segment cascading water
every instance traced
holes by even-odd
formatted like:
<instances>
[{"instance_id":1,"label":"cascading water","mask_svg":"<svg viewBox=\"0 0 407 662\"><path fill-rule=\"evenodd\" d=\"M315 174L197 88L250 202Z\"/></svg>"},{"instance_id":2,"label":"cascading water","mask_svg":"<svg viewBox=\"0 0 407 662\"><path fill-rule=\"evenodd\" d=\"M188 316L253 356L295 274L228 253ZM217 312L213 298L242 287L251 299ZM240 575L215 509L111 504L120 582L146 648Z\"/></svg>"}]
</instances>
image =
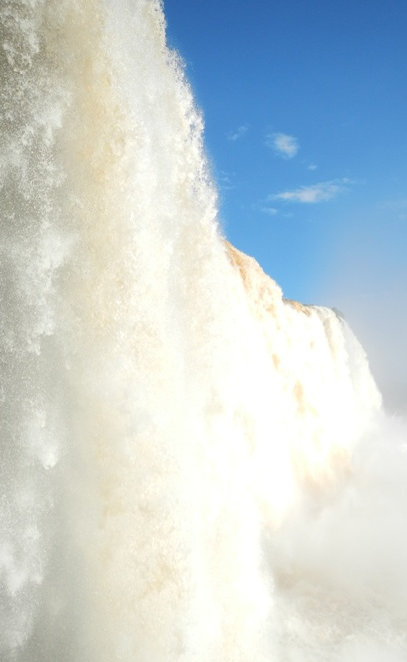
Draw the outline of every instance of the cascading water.
<instances>
[{"instance_id":1,"label":"cascading water","mask_svg":"<svg viewBox=\"0 0 407 662\"><path fill-rule=\"evenodd\" d=\"M362 349L344 322L330 310L283 301L280 289L249 259L224 242L216 225L216 198L202 150L202 124L176 54L166 49L163 11L159 0L1 0L1 264L1 406L0 659L27 662L397 662L407 660L407 463L402 422L386 418Z\"/></svg>"}]
</instances>

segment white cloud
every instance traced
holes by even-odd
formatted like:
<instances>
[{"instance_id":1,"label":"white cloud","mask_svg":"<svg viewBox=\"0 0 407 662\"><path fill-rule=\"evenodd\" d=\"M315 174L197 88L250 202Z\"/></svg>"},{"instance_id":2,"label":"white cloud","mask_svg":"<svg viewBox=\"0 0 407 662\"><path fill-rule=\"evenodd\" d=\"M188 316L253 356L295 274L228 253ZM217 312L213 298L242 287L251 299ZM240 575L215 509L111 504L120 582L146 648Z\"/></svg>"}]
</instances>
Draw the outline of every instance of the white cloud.
<instances>
[{"instance_id":1,"label":"white cloud","mask_svg":"<svg viewBox=\"0 0 407 662\"><path fill-rule=\"evenodd\" d=\"M264 206L260 208L262 212L268 215L274 216L274 215L278 214L278 209L274 207Z\"/></svg>"},{"instance_id":2,"label":"white cloud","mask_svg":"<svg viewBox=\"0 0 407 662\"><path fill-rule=\"evenodd\" d=\"M307 169L311 171L315 171L318 167L316 164L312 163L310 163L307 168Z\"/></svg>"},{"instance_id":3,"label":"white cloud","mask_svg":"<svg viewBox=\"0 0 407 662\"><path fill-rule=\"evenodd\" d=\"M274 150L276 154L286 159L291 159L297 155L299 148L299 144L297 138L293 136L283 133L271 133L266 136L266 144Z\"/></svg>"},{"instance_id":4,"label":"white cloud","mask_svg":"<svg viewBox=\"0 0 407 662\"><path fill-rule=\"evenodd\" d=\"M232 180L234 176L234 173L228 173L225 171L220 171L220 172L217 178L218 184L221 190L228 191L228 190L232 190L236 187L235 186Z\"/></svg>"},{"instance_id":5,"label":"white cloud","mask_svg":"<svg viewBox=\"0 0 407 662\"><path fill-rule=\"evenodd\" d=\"M236 141L243 137L247 132L249 128L248 125L241 125L234 131L229 132L227 135L227 139L230 141Z\"/></svg>"},{"instance_id":6,"label":"white cloud","mask_svg":"<svg viewBox=\"0 0 407 662\"><path fill-rule=\"evenodd\" d=\"M300 203L311 204L327 201L335 197L346 189L346 185L352 182L347 178L343 178L322 182L308 186L303 186L293 190L283 192L269 196L268 200L277 200Z\"/></svg>"}]
</instances>

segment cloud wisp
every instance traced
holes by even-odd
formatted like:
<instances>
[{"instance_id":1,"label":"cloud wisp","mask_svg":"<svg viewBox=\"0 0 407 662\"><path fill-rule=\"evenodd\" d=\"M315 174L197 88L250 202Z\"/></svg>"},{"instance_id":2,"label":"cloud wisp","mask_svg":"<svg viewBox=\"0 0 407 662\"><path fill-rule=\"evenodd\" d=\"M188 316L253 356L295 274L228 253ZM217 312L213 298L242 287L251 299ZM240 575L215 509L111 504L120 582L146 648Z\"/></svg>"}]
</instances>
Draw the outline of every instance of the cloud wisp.
<instances>
[{"instance_id":1,"label":"cloud wisp","mask_svg":"<svg viewBox=\"0 0 407 662\"><path fill-rule=\"evenodd\" d=\"M351 182L348 178L341 178L317 183L309 186L302 186L296 189L285 191L268 196L268 201L278 201L299 203L308 204L314 204L330 200L346 190Z\"/></svg>"},{"instance_id":2,"label":"cloud wisp","mask_svg":"<svg viewBox=\"0 0 407 662\"><path fill-rule=\"evenodd\" d=\"M277 155L285 159L290 159L294 158L297 154L299 149L299 144L297 138L291 135L283 133L271 133L266 136L266 145L272 149Z\"/></svg>"},{"instance_id":3,"label":"cloud wisp","mask_svg":"<svg viewBox=\"0 0 407 662\"><path fill-rule=\"evenodd\" d=\"M260 207L260 211L270 216L274 216L278 214L278 209L274 207L265 205L264 205Z\"/></svg>"},{"instance_id":4,"label":"cloud wisp","mask_svg":"<svg viewBox=\"0 0 407 662\"><path fill-rule=\"evenodd\" d=\"M217 177L217 181L218 183L219 189L225 191L229 191L235 189L235 184L233 183L234 173L229 173L225 171L220 171L220 172Z\"/></svg>"},{"instance_id":5,"label":"cloud wisp","mask_svg":"<svg viewBox=\"0 0 407 662\"><path fill-rule=\"evenodd\" d=\"M234 142L242 138L247 132L250 126L246 125L240 125L236 130L232 131L230 131L227 135L227 139L232 142Z\"/></svg>"}]
</instances>

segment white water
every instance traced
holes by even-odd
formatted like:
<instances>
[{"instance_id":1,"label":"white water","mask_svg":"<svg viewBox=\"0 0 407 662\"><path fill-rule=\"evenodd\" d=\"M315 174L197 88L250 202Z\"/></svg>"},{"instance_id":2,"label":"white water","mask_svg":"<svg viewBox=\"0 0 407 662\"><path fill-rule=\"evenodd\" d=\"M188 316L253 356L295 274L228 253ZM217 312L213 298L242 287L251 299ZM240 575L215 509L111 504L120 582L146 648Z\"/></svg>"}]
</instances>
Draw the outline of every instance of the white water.
<instances>
[{"instance_id":1,"label":"white water","mask_svg":"<svg viewBox=\"0 0 407 662\"><path fill-rule=\"evenodd\" d=\"M1 661L35 662L404 662L407 658L407 464L403 423L385 416L363 352L347 326L331 310L284 303L280 290L253 261L224 244L216 225L216 194L209 178L201 141L202 123L176 55L166 49L162 7L153 0L1 0L1 281L1 414L0 643Z\"/></svg>"}]
</instances>

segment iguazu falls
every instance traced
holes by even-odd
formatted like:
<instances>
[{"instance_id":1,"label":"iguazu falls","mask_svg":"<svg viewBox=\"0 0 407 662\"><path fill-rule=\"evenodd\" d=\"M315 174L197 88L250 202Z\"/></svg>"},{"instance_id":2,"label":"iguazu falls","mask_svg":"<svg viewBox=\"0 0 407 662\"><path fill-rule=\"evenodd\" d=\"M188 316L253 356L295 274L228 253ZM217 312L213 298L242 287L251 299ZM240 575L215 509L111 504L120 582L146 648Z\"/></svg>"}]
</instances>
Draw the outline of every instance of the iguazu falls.
<instances>
[{"instance_id":1,"label":"iguazu falls","mask_svg":"<svg viewBox=\"0 0 407 662\"><path fill-rule=\"evenodd\" d=\"M0 358L1 362L0 658L4 662L403 662L407 660L407 454L405 421L387 413L363 348L340 313L327 307L299 303L285 297L279 285L251 258L228 242L219 220L217 194L203 140L203 122L178 52L167 45L164 5L158 0L1 0L0 180L1 196Z\"/></svg>"}]
</instances>

